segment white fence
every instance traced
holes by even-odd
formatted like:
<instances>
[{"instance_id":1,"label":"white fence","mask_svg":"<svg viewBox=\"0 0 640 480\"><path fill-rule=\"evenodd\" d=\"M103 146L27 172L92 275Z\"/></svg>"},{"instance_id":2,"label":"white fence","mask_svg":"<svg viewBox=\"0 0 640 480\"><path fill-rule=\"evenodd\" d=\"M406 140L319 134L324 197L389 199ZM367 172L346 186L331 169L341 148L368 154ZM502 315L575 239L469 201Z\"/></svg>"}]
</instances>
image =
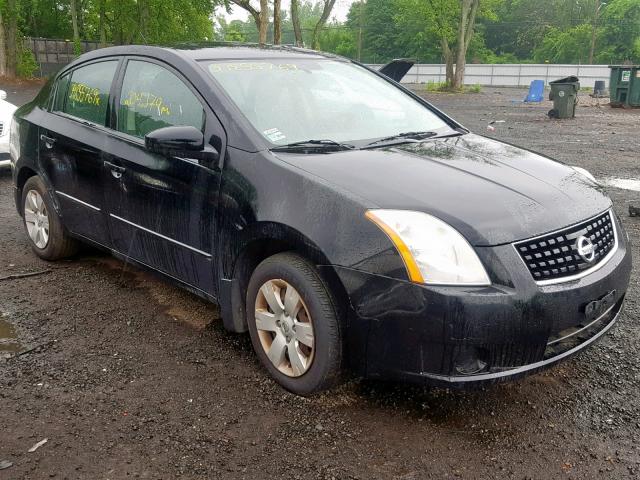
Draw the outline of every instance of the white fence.
<instances>
[{"instance_id":1,"label":"white fence","mask_svg":"<svg viewBox=\"0 0 640 480\"><path fill-rule=\"evenodd\" d=\"M479 84L485 86L528 86L532 80L541 79L547 84L553 80L573 75L579 77L581 86L588 87L593 87L596 80L605 80L608 87L609 79L609 69L607 65L572 65L550 64L467 64L465 68L465 84L470 85ZM414 83L443 82L445 78L445 64L415 64L403 79L403 83ZM374 68L379 68L383 65L370 65Z\"/></svg>"}]
</instances>

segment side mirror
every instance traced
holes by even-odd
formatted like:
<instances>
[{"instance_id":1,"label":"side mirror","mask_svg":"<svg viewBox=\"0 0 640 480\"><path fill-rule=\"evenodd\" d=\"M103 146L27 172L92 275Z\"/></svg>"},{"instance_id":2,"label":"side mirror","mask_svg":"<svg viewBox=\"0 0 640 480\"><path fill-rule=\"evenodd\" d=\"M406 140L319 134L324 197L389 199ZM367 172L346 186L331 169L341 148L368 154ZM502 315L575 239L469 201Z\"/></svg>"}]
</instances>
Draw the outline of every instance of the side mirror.
<instances>
[{"instance_id":1,"label":"side mirror","mask_svg":"<svg viewBox=\"0 0 640 480\"><path fill-rule=\"evenodd\" d=\"M213 147L205 144L203 132L192 126L171 126L158 129L148 133L145 137L145 147L150 151L168 157L178 157L196 159L202 164L210 166L219 159L219 152Z\"/></svg>"},{"instance_id":2,"label":"side mirror","mask_svg":"<svg viewBox=\"0 0 640 480\"><path fill-rule=\"evenodd\" d=\"M7 95L6 91L2 90L0 90L0 100L6 100L7 96Z\"/></svg>"}]
</instances>

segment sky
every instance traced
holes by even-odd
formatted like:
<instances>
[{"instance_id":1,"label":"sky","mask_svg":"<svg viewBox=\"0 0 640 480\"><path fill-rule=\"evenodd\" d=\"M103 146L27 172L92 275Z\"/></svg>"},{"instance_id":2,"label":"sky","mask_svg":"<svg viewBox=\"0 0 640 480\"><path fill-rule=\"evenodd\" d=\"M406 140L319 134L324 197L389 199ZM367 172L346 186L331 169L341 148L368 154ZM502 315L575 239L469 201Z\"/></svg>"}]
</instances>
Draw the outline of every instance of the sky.
<instances>
[{"instance_id":1,"label":"sky","mask_svg":"<svg viewBox=\"0 0 640 480\"><path fill-rule=\"evenodd\" d=\"M336 18L338 21L342 21L346 20L350 5L355 0L337 0L331 15L330 19ZM237 6L233 6L232 13L227 15L224 8L219 8L216 10L216 14L222 14L226 17L228 21L239 19L244 21L249 16L247 11ZM290 7L290 0L282 0L282 9L288 11ZM258 4L258 2L253 2L254 4Z\"/></svg>"}]
</instances>

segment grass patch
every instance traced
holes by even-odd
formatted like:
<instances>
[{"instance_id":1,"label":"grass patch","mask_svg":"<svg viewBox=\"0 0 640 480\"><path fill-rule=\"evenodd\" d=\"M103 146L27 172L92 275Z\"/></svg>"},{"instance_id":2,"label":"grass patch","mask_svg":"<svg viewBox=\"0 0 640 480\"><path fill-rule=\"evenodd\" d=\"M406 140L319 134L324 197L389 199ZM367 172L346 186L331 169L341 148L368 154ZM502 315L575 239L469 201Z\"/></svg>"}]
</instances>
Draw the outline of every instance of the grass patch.
<instances>
[{"instance_id":1,"label":"grass patch","mask_svg":"<svg viewBox=\"0 0 640 480\"><path fill-rule=\"evenodd\" d=\"M424 91L428 93L480 93L482 89L481 85L477 84L470 86L466 86L460 89L451 88L447 82L438 82L430 81L424 84Z\"/></svg>"},{"instance_id":2,"label":"grass patch","mask_svg":"<svg viewBox=\"0 0 640 480\"><path fill-rule=\"evenodd\" d=\"M473 94L481 93L482 89L481 85L479 84L475 84L471 86L465 88L465 92L468 93L475 93Z\"/></svg>"},{"instance_id":3,"label":"grass patch","mask_svg":"<svg viewBox=\"0 0 640 480\"><path fill-rule=\"evenodd\" d=\"M430 93L439 92L447 92L451 91L447 82L440 82L428 81L424 86L425 91Z\"/></svg>"}]
</instances>

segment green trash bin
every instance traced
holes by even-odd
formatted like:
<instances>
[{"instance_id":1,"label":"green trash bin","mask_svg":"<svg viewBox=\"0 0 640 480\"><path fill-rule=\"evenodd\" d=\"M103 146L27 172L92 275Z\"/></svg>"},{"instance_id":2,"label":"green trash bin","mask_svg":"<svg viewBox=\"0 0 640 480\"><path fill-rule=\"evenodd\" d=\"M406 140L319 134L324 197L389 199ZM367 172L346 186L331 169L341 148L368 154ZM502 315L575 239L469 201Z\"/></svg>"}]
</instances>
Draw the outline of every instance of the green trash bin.
<instances>
[{"instance_id":1,"label":"green trash bin","mask_svg":"<svg viewBox=\"0 0 640 480\"><path fill-rule=\"evenodd\" d=\"M548 117L562 119L575 117L575 109L578 99L577 95L580 88L579 78L575 76L571 76L564 78L549 82L551 90L548 98L553 101L554 106L548 113Z\"/></svg>"},{"instance_id":2,"label":"green trash bin","mask_svg":"<svg viewBox=\"0 0 640 480\"><path fill-rule=\"evenodd\" d=\"M640 65L610 65L610 103L612 107L640 107Z\"/></svg>"}]
</instances>

